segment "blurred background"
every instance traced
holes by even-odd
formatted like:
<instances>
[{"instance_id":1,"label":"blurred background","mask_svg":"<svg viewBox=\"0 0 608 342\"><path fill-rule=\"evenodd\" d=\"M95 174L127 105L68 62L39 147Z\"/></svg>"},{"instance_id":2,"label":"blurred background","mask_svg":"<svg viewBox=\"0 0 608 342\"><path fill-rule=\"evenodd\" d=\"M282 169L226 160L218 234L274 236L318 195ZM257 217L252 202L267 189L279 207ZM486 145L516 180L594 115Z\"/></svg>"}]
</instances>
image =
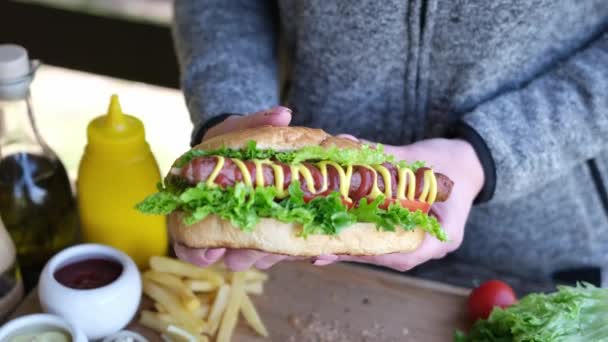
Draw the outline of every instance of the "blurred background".
<instances>
[{"instance_id":1,"label":"blurred background","mask_svg":"<svg viewBox=\"0 0 608 342\"><path fill-rule=\"evenodd\" d=\"M110 95L114 93L119 95L124 111L138 117L144 121L148 140L161 168L161 173L165 173L176 155L187 149L191 126L182 95L179 91L179 74L170 31L170 23L172 15L172 0L0 0L0 43L12 43L21 45L27 49L31 58L40 60L42 65L32 85L33 99L39 128L49 144L56 150L73 178L86 142L86 125L94 117L106 112Z\"/></svg>"},{"instance_id":2,"label":"blurred background","mask_svg":"<svg viewBox=\"0 0 608 342\"><path fill-rule=\"evenodd\" d=\"M171 18L171 14L172 0L15 0L24 3L45 5L62 9L67 9L79 12L112 17L119 17L137 21L161 24L168 24Z\"/></svg>"}]
</instances>

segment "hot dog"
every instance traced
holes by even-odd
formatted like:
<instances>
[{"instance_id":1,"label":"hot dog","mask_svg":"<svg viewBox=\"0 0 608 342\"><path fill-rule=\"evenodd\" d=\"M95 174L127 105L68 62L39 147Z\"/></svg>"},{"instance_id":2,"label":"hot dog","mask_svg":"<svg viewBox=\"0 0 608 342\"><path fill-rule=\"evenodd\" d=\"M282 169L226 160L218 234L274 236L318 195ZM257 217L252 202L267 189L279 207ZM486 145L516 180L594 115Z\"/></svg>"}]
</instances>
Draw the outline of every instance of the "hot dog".
<instances>
[{"instance_id":1,"label":"hot dog","mask_svg":"<svg viewBox=\"0 0 608 342\"><path fill-rule=\"evenodd\" d=\"M324 254L375 255L416 250L427 233L444 242L448 238L436 218L429 214L434 203L448 200L453 184L449 177L417 163L409 164L384 153L381 147L373 148L348 140L332 136L321 130L299 127L258 127L217 136L203 142L178 158L156 193L149 196L136 207L143 213L168 215L169 229L174 241L193 248L209 248L213 247L246 248L296 256L316 256Z\"/></svg>"},{"instance_id":2,"label":"hot dog","mask_svg":"<svg viewBox=\"0 0 608 342\"><path fill-rule=\"evenodd\" d=\"M355 166L352 171L349 186L348 198L356 201L368 196L372 190L373 181L376 180L379 191L385 193L386 179L369 167ZM324 191L310 192L305 179L301 182L302 190L308 195L315 195L322 196L332 191L338 191L340 187L340 179L338 175L337 165L326 165L326 171L322 172L318 165L311 163L305 163L302 165L308 169L314 181L313 189L320 189L326 184ZM214 156L194 158L183 167L173 169L172 174L182 177L193 185L202 182L206 182L216 167L220 157ZM231 158L223 158L223 165L212 182L222 187L231 186L243 180L243 172ZM449 196L453 183L448 177L440 173L435 173L437 184L436 202L444 202ZM395 198L397 194L397 187L399 180L399 167L390 163L383 163L382 166L389 171L391 188L391 198ZM424 172L430 168L419 168L415 173L415 188L414 197L419 199L424 188ZM270 164L261 164L264 186L270 186L275 184L275 171ZM280 166L283 172L283 187L288 188L291 183L291 169L288 164L272 160L272 164ZM241 161L245 166L250 178L256 178L256 164L252 161ZM403 181L407 184L407 178ZM345 172L343 167L341 172Z\"/></svg>"}]
</instances>

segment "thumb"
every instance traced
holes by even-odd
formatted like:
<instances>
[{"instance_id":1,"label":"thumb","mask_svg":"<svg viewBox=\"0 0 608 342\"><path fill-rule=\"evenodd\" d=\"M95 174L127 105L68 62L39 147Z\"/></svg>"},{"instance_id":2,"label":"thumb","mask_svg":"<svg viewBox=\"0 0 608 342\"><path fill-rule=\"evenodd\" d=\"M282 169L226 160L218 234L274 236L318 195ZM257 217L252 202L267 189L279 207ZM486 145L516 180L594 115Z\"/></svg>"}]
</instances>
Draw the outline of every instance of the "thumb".
<instances>
[{"instance_id":1,"label":"thumb","mask_svg":"<svg viewBox=\"0 0 608 342\"><path fill-rule=\"evenodd\" d=\"M243 117L238 117L234 120L238 119L237 126L238 129L242 129L262 126L266 125L275 126L288 126L291 120L292 116L292 112L289 108L281 106L277 106L270 109L253 113Z\"/></svg>"},{"instance_id":2,"label":"thumb","mask_svg":"<svg viewBox=\"0 0 608 342\"><path fill-rule=\"evenodd\" d=\"M288 107L277 106L270 109L252 113L245 116L231 116L219 124L209 129L203 140L219 135L233 131L268 125L273 126L288 126L292 117L292 112Z\"/></svg>"}]
</instances>

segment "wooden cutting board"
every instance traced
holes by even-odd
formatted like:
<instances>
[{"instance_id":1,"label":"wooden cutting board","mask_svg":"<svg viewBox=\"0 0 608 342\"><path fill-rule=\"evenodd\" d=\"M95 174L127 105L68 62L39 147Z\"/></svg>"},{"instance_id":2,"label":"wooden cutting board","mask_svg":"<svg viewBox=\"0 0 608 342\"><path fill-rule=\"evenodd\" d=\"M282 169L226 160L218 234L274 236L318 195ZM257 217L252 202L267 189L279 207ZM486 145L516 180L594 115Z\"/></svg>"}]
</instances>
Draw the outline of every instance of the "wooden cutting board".
<instances>
[{"instance_id":1,"label":"wooden cutting board","mask_svg":"<svg viewBox=\"0 0 608 342\"><path fill-rule=\"evenodd\" d=\"M270 341L290 342L421 341L451 341L455 330L466 328L466 299L468 290L355 265L339 264L323 267L315 267L305 263L287 262L274 267L269 271L270 279L266 284L263 295L252 297L271 335L269 339L258 338L241 320L233 341L255 342ZM40 311L38 300L34 291L15 312L12 317ZM153 332L134 323L128 328L142 333L152 341L162 340ZM144 297L141 307L149 307L151 302Z\"/></svg>"}]
</instances>

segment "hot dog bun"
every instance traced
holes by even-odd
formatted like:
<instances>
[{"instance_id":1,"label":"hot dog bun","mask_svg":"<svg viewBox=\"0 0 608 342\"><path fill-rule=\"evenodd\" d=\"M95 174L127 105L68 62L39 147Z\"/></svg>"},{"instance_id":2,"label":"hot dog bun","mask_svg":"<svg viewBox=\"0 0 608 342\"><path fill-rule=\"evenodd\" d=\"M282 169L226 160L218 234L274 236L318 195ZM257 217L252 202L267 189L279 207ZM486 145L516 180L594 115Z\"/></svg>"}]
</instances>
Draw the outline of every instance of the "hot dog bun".
<instances>
[{"instance_id":1,"label":"hot dog bun","mask_svg":"<svg viewBox=\"0 0 608 342\"><path fill-rule=\"evenodd\" d=\"M311 235L306 238L297 236L301 229L299 225L266 218L261 220L252 232L245 232L215 215L210 215L203 220L191 225L183 224L183 215L180 211L169 214L169 230L174 241L191 248L244 248L294 256L316 256L326 254L337 254L359 256L379 255L389 253L414 251L425 238L425 232L420 229L409 231L397 229L393 232L378 230L372 223L358 223L343 229L338 235ZM211 138L194 147L195 149L212 150L224 147L237 149L245 147L248 141L255 140L259 148L270 148L281 151L293 150L312 145L327 147L335 146L342 148L361 148L360 144L351 140L330 135L322 130L300 127L277 127L263 126L229 133Z\"/></svg>"},{"instance_id":2,"label":"hot dog bun","mask_svg":"<svg viewBox=\"0 0 608 342\"><path fill-rule=\"evenodd\" d=\"M409 232L398 228L394 232L380 231L372 223L357 223L344 229L338 234L333 236L323 235L310 235L306 238L298 237L299 225L287 223L272 219L262 219L252 232L244 232L227 221L221 219L215 215L211 215L199 222L189 226L184 224L181 213L177 212L169 215L169 225L172 238L183 245L193 248L243 248L293 256L316 256L326 254L335 254L359 256L377 255L390 253L411 251L416 249L424 238L425 234L420 228Z\"/></svg>"},{"instance_id":3,"label":"hot dog bun","mask_svg":"<svg viewBox=\"0 0 608 342\"><path fill-rule=\"evenodd\" d=\"M308 146L313 146L317 145L328 148L332 146L343 148L357 149L361 147L361 144L349 139L333 136L320 129L301 127L281 127L263 126L228 133L211 138L194 147L194 149L211 150L218 149L224 146L228 148L238 149L246 147L248 141L252 140L256 141L258 148L263 149L269 148L278 151L296 150Z\"/></svg>"}]
</instances>

